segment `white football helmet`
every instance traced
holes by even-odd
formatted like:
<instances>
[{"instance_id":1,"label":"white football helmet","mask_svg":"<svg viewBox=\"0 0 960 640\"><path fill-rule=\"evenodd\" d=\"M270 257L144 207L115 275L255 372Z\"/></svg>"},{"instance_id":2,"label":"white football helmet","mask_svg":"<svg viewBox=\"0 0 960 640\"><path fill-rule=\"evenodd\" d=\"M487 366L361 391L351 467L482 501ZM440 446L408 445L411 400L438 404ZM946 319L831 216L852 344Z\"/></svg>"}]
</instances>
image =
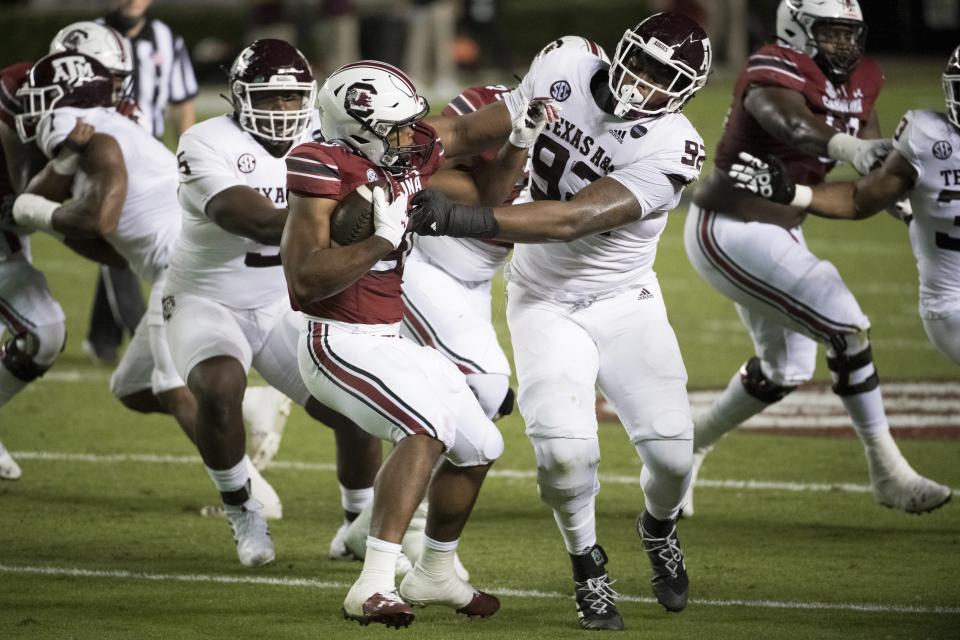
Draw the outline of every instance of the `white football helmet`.
<instances>
[{"instance_id":1,"label":"white football helmet","mask_svg":"<svg viewBox=\"0 0 960 640\"><path fill-rule=\"evenodd\" d=\"M60 30L51 41L49 53L55 53L65 51L75 51L96 59L114 75L120 77L129 76L133 70L132 48L129 40L110 27L89 21L81 21L69 25Z\"/></svg>"},{"instance_id":2,"label":"white football helmet","mask_svg":"<svg viewBox=\"0 0 960 640\"><path fill-rule=\"evenodd\" d=\"M548 44L536 55L534 59L539 59L556 49L562 47L587 51L605 62L610 63L609 58L604 50L596 43L583 37L572 35L564 36L552 41Z\"/></svg>"},{"instance_id":3,"label":"white football helmet","mask_svg":"<svg viewBox=\"0 0 960 640\"><path fill-rule=\"evenodd\" d=\"M415 154L428 154L436 138L425 125L418 124L429 111L428 101L418 93L413 83L403 71L389 64L371 60L363 60L340 67L330 75L319 91L318 103L322 133L327 140L339 139L347 143L377 165L390 168L407 165ZM413 126L418 139L429 141L425 143L400 146L398 142L391 144L388 135L406 126Z\"/></svg>"},{"instance_id":4,"label":"white football helmet","mask_svg":"<svg viewBox=\"0 0 960 640\"><path fill-rule=\"evenodd\" d=\"M952 53L949 59L942 75L942 80L946 103L948 119L956 126L960 128L960 45Z\"/></svg>"},{"instance_id":5,"label":"white football helmet","mask_svg":"<svg viewBox=\"0 0 960 640\"><path fill-rule=\"evenodd\" d=\"M782 43L813 58L821 68L833 81L844 82L855 67L864 50L867 28L863 21L862 13L857 0L781 0L777 13L777 38ZM843 47L830 54L822 50L818 44L817 28L823 25L844 25L851 28L851 39Z\"/></svg>"},{"instance_id":6,"label":"white football helmet","mask_svg":"<svg viewBox=\"0 0 960 640\"><path fill-rule=\"evenodd\" d=\"M645 115L656 115L679 111L696 92L705 85L712 61L712 51L710 41L703 29L692 19L677 13L658 13L649 17L624 33L616 48L609 72L609 88L615 101L614 115L633 119Z\"/></svg>"}]
</instances>

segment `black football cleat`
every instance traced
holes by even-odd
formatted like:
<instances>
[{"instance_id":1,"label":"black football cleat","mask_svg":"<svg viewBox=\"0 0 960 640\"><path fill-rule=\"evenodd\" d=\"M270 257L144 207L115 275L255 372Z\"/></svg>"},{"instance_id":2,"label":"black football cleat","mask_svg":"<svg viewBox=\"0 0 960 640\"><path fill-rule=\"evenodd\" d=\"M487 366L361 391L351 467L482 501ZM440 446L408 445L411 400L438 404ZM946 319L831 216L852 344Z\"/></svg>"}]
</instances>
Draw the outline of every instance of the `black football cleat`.
<instances>
[{"instance_id":1,"label":"black football cleat","mask_svg":"<svg viewBox=\"0 0 960 640\"><path fill-rule=\"evenodd\" d=\"M570 554L573 569L578 620L581 627L590 630L624 630L624 622L617 609L615 602L620 595L612 589L613 580L611 580L605 568L608 558L600 545L596 545L585 554L579 555Z\"/></svg>"},{"instance_id":2,"label":"black football cleat","mask_svg":"<svg viewBox=\"0 0 960 640\"><path fill-rule=\"evenodd\" d=\"M668 612L680 612L685 608L688 600L689 581L685 568L683 552L677 534L675 520L664 537L653 537L643 525L645 511L637 520L637 530L652 567L651 585L656 599Z\"/></svg>"}]
</instances>

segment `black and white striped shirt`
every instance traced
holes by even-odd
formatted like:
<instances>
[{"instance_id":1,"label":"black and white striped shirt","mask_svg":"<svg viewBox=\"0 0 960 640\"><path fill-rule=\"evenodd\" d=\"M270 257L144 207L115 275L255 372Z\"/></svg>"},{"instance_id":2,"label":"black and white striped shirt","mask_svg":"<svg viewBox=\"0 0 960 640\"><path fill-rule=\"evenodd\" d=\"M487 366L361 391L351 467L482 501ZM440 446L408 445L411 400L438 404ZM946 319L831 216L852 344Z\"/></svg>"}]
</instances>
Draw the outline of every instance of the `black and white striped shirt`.
<instances>
[{"instance_id":1,"label":"black and white striped shirt","mask_svg":"<svg viewBox=\"0 0 960 640\"><path fill-rule=\"evenodd\" d=\"M157 19L148 18L140 33L131 39L134 59L133 82L133 97L142 112L141 122L156 138L162 138L164 131L164 117L169 105L189 101L197 95L198 87L189 53L183 39L173 33L168 25Z\"/></svg>"}]
</instances>

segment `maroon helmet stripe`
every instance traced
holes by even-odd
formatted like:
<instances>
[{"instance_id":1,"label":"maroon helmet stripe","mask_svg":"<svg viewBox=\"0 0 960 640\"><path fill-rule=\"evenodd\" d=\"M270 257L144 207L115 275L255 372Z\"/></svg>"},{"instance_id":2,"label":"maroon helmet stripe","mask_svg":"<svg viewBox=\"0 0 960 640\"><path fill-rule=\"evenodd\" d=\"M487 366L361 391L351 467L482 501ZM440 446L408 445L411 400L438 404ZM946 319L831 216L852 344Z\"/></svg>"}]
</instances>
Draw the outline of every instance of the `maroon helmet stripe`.
<instances>
[{"instance_id":1,"label":"maroon helmet stripe","mask_svg":"<svg viewBox=\"0 0 960 640\"><path fill-rule=\"evenodd\" d=\"M17 312L15 308L6 301L0 298L0 321L10 329L14 336L29 332L30 328L34 326L29 320Z\"/></svg>"},{"instance_id":2,"label":"maroon helmet stripe","mask_svg":"<svg viewBox=\"0 0 960 640\"><path fill-rule=\"evenodd\" d=\"M417 95L417 90L407 75L400 69L390 64L372 60L362 60L342 67L337 71L343 71L360 67L373 67L393 74L399 77L408 87L412 94Z\"/></svg>"}]
</instances>

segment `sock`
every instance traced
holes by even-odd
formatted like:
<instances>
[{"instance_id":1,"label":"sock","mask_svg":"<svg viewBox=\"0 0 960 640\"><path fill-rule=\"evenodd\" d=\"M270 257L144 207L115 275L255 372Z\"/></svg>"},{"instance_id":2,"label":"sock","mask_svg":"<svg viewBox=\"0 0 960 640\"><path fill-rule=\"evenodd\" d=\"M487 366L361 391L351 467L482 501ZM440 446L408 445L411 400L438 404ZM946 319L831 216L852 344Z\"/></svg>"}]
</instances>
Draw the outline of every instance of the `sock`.
<instances>
[{"instance_id":1,"label":"sock","mask_svg":"<svg viewBox=\"0 0 960 640\"><path fill-rule=\"evenodd\" d=\"M741 375L738 370L734 375L722 393L705 414L695 419L695 425L694 446L697 451L708 449L728 432L732 430L751 417L761 412L768 404L747 393L741 381Z\"/></svg>"},{"instance_id":2,"label":"sock","mask_svg":"<svg viewBox=\"0 0 960 640\"><path fill-rule=\"evenodd\" d=\"M366 554L360 579L365 581L374 582L376 591L391 591L395 589L395 573L397 557L401 554L401 548L399 544L392 543L368 536L366 546Z\"/></svg>"},{"instance_id":3,"label":"sock","mask_svg":"<svg viewBox=\"0 0 960 640\"><path fill-rule=\"evenodd\" d=\"M581 555L587 552L596 544L595 509L592 499L588 504L574 514L566 514L554 509L553 515L562 536L568 553L576 555Z\"/></svg>"},{"instance_id":4,"label":"sock","mask_svg":"<svg viewBox=\"0 0 960 640\"><path fill-rule=\"evenodd\" d=\"M866 392L848 396L841 396L842 401L850 416L851 420L858 435L863 441L889 434L889 426L886 416L881 392L879 387Z\"/></svg>"},{"instance_id":5,"label":"sock","mask_svg":"<svg viewBox=\"0 0 960 640\"><path fill-rule=\"evenodd\" d=\"M441 577L448 576L454 573L454 555L460 539L448 542L438 541L424 535L423 550L417 565L420 570L430 575Z\"/></svg>"},{"instance_id":6,"label":"sock","mask_svg":"<svg viewBox=\"0 0 960 640\"><path fill-rule=\"evenodd\" d=\"M247 463L247 455L242 460L232 467L222 470L217 470L207 467L207 471L220 494L225 505L236 506L244 505L249 499L249 482L250 478Z\"/></svg>"},{"instance_id":7,"label":"sock","mask_svg":"<svg viewBox=\"0 0 960 640\"><path fill-rule=\"evenodd\" d=\"M373 499L373 487L358 489L349 489L340 484L341 505L344 511L346 522L353 522L359 514Z\"/></svg>"}]
</instances>

